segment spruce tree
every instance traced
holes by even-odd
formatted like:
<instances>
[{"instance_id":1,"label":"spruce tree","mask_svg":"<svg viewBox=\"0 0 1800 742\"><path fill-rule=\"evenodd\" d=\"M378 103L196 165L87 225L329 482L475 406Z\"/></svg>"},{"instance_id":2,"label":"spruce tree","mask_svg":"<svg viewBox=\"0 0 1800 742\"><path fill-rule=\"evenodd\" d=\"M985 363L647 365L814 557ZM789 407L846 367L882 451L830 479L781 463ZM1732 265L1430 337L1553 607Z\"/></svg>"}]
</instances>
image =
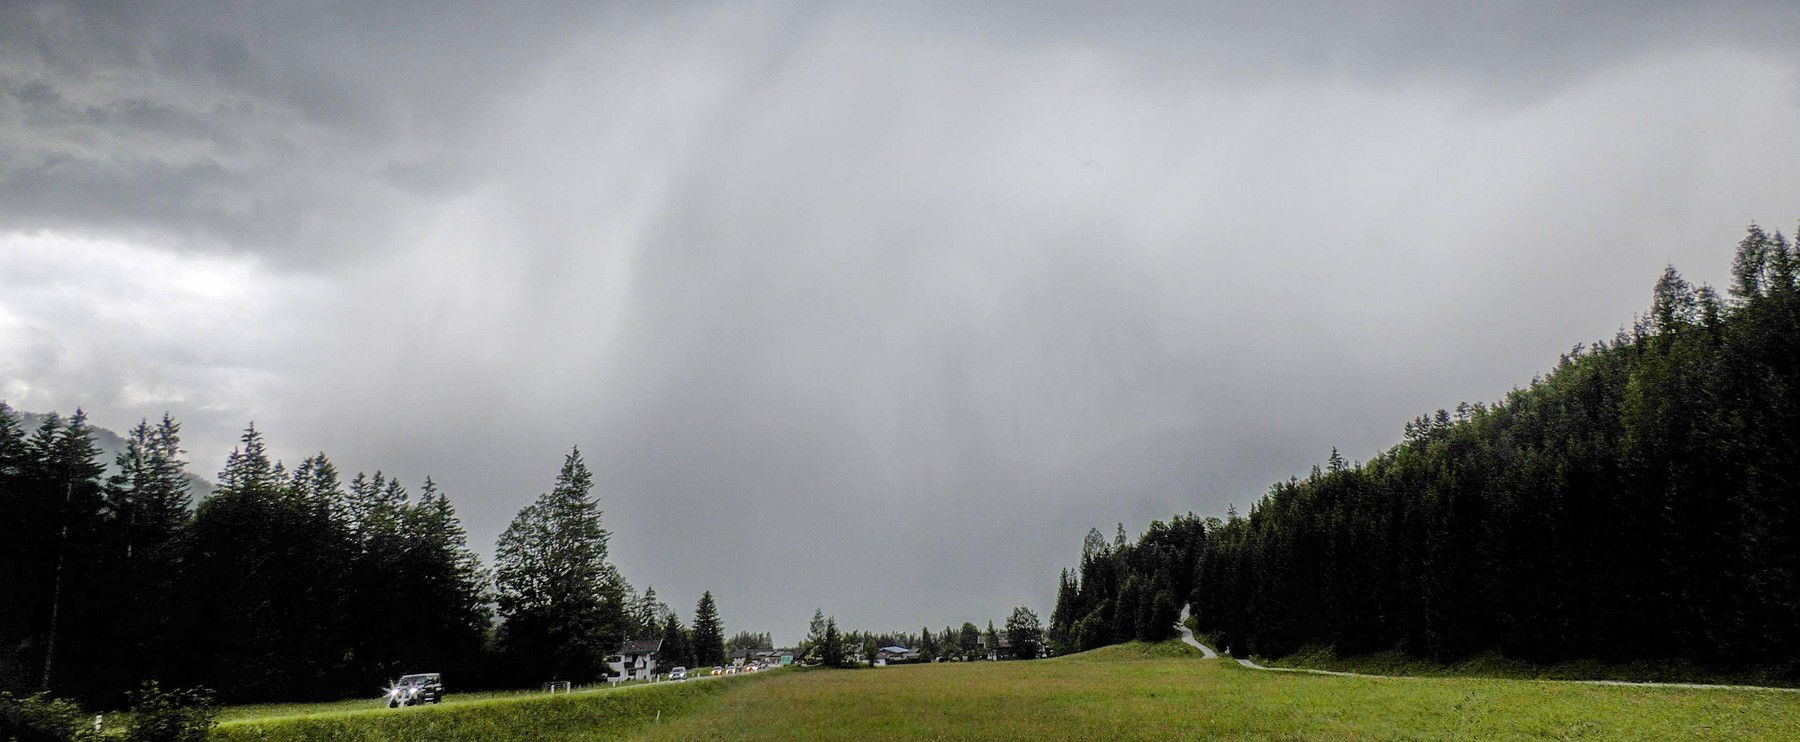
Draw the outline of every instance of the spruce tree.
<instances>
[{"instance_id":1,"label":"spruce tree","mask_svg":"<svg viewBox=\"0 0 1800 742\"><path fill-rule=\"evenodd\" d=\"M55 675L56 653L67 599L91 586L83 583L85 562L92 558L90 538L99 524L101 503L99 475L105 470L98 458L99 450L87 425L85 412L79 408L63 428L43 443L42 473L49 500L60 505L52 510L56 533L49 579L50 587L40 690L50 691Z\"/></svg>"},{"instance_id":2,"label":"spruce tree","mask_svg":"<svg viewBox=\"0 0 1800 742\"><path fill-rule=\"evenodd\" d=\"M802 657L814 656L822 647L824 639L824 632L827 622L821 608L815 608L815 613L809 623L808 631L799 648Z\"/></svg>"},{"instance_id":3,"label":"spruce tree","mask_svg":"<svg viewBox=\"0 0 1800 742\"><path fill-rule=\"evenodd\" d=\"M664 611L659 602L653 586L646 586L644 592L631 600L630 605L631 632L632 636L652 637L662 630L661 616Z\"/></svg>"},{"instance_id":4,"label":"spruce tree","mask_svg":"<svg viewBox=\"0 0 1800 742\"><path fill-rule=\"evenodd\" d=\"M1071 571L1065 568L1060 572L1057 599L1052 612L1048 640L1051 646L1060 654L1072 651L1074 644L1073 630L1075 622L1080 618L1078 586Z\"/></svg>"},{"instance_id":5,"label":"spruce tree","mask_svg":"<svg viewBox=\"0 0 1800 742\"><path fill-rule=\"evenodd\" d=\"M522 672L576 680L599 678L605 673L604 658L621 644L626 627L624 597L606 559L609 534L602 526L600 505L592 493L592 477L577 449L566 456L554 488L521 511L499 539L496 551L495 582L502 643Z\"/></svg>"},{"instance_id":6,"label":"spruce tree","mask_svg":"<svg viewBox=\"0 0 1800 742\"><path fill-rule=\"evenodd\" d=\"M656 657L659 667L671 667L680 666L699 667L694 658L688 632L674 612L670 611L664 615L661 625L662 645Z\"/></svg>"},{"instance_id":7,"label":"spruce tree","mask_svg":"<svg viewBox=\"0 0 1800 742\"><path fill-rule=\"evenodd\" d=\"M89 627L91 643L110 647L99 666L90 670L98 692L124 688L176 661L174 642L182 621L174 596L181 567L179 546L188 516L189 486L180 456L179 427L166 413L154 429L144 419L127 434L125 449L116 456L116 473L108 479L104 494L106 511L104 585L91 601L100 619Z\"/></svg>"},{"instance_id":8,"label":"spruce tree","mask_svg":"<svg viewBox=\"0 0 1800 742\"><path fill-rule=\"evenodd\" d=\"M487 575L475 553L468 547L466 533L447 496L430 477L425 478L417 503L403 510L403 548L401 552L401 582L407 602L403 609L420 619L411 625L412 633L398 646L409 651L397 658L413 666L465 665L476 660L492 614L486 590Z\"/></svg>"},{"instance_id":9,"label":"spruce tree","mask_svg":"<svg viewBox=\"0 0 1800 742\"><path fill-rule=\"evenodd\" d=\"M327 693L337 682L332 664L335 633L323 624L342 620L332 599L341 588L343 576L328 569L317 534L292 495L282 467L268 457L261 431L249 425L218 477L219 487L197 510L184 553L183 595L194 616L188 623L189 643L206 659L195 666L196 680L224 690L230 699L265 697L279 693L314 697Z\"/></svg>"},{"instance_id":10,"label":"spruce tree","mask_svg":"<svg viewBox=\"0 0 1800 742\"><path fill-rule=\"evenodd\" d=\"M821 663L827 667L843 667L847 664L841 635L834 617L829 617L826 622L825 628L821 633L821 641L819 654Z\"/></svg>"},{"instance_id":11,"label":"spruce tree","mask_svg":"<svg viewBox=\"0 0 1800 742\"><path fill-rule=\"evenodd\" d=\"M722 624L713 595L707 590L697 604L692 632L693 650L697 665L702 666L723 664L726 656Z\"/></svg>"}]
</instances>

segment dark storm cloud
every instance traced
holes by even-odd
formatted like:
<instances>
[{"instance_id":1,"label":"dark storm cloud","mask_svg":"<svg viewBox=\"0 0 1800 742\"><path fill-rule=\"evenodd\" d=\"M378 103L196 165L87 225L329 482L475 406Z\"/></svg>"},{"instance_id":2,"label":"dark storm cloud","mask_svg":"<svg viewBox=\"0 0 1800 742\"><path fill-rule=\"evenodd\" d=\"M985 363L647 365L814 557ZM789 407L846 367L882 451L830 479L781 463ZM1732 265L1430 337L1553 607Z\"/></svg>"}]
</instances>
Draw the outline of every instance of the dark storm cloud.
<instances>
[{"instance_id":1,"label":"dark storm cloud","mask_svg":"<svg viewBox=\"0 0 1800 742\"><path fill-rule=\"evenodd\" d=\"M662 35L678 45L705 9L640 14L582 4L535 4L527 11L494 4L138 4L21 2L0 10L0 108L10 123L0 146L0 227L142 230L241 249L321 251L322 245L367 240L414 196L468 186L483 137L506 125L508 94L577 36ZM965 64L982 65L996 43L1105 55L1148 77L1250 87L1298 79L1380 85L1426 82L1473 86L1506 102L1539 95L1624 60L1707 46L1750 47L1792 59L1795 15L1776 3L1715 7L1687 3L1495 4L1449 13L1429 4L1151 3L1098 9L1091 3L946 3L929 12L860 5L770 4L755 12L777 18L752 37L723 40L762 84L804 71L783 66L789 50L818 36L844 32L946 39L963 48ZM658 59L634 60L654 75Z\"/></svg>"},{"instance_id":2,"label":"dark storm cloud","mask_svg":"<svg viewBox=\"0 0 1800 742\"><path fill-rule=\"evenodd\" d=\"M533 13L518 13L495 4L340 4L310 5L190 3L170 5L23 2L0 8L0 112L8 123L0 147L0 226L151 234L207 247L316 255L359 240L378 244L393 219L384 209L404 208L412 197L441 190L461 170L469 142L507 87L530 79L533 65L583 26L568 8L544 3Z\"/></svg>"},{"instance_id":3,"label":"dark storm cloud","mask_svg":"<svg viewBox=\"0 0 1800 742\"><path fill-rule=\"evenodd\" d=\"M380 4L144 7L9 5L0 18L0 231L13 230L0 273L0 394L27 408L87 406L116 427L168 407L187 420L201 472L216 468L234 422L253 416L290 458L324 448L344 465L444 483L484 549L578 442L595 466L620 567L685 610L710 587L731 623L791 639L817 604L852 626L892 628L996 618L1020 602L1046 609L1058 567L1072 559L1086 527L1247 506L1269 482L1303 472L1336 445L1360 459L1392 443L1406 417L1464 399L1495 399L1577 342L1608 335L1639 306L1664 261L1713 277L1744 221L1791 219L1800 155L1792 152L1795 13L1775 6L1501 4L1452 15L1401 4L1222 6L944 3L501 7Z\"/></svg>"}]
</instances>

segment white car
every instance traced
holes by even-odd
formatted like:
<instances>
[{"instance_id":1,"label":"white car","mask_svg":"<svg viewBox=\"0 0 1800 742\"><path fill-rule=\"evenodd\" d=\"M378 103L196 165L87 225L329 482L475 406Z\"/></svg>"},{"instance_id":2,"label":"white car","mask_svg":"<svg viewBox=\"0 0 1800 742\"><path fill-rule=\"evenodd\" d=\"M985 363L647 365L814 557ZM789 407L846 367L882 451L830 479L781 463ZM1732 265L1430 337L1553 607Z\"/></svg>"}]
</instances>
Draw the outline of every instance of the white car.
<instances>
[{"instance_id":1,"label":"white car","mask_svg":"<svg viewBox=\"0 0 1800 742\"><path fill-rule=\"evenodd\" d=\"M669 680L685 680L687 676L687 668L683 667L675 667L670 672L668 676Z\"/></svg>"}]
</instances>

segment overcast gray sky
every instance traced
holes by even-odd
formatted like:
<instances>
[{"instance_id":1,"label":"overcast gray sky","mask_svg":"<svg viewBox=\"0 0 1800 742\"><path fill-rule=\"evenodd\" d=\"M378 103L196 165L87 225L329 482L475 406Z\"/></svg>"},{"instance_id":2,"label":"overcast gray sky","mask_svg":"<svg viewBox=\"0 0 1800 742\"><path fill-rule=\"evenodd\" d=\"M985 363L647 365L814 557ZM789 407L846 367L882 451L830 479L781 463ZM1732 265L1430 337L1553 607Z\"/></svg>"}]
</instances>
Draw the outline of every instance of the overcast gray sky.
<instances>
[{"instance_id":1,"label":"overcast gray sky","mask_svg":"<svg viewBox=\"0 0 1800 742\"><path fill-rule=\"evenodd\" d=\"M549 485L564 453L579 444L594 468L620 568L689 615L702 589L713 589L730 629L768 630L791 642L817 605L852 627L903 628L995 619L1022 603L1048 614L1058 569L1074 560L1086 528L1249 506L1271 482L1302 473L1336 446L1360 460L1394 443L1406 418L1463 400L1492 400L1548 368L1572 344L1609 336L1643 306L1665 263L1717 284L1747 222L1785 228L1800 216L1800 117L1796 70L1800 14L1791 4L1496 3L1470 15L1440 15L1436 3L1221 6L1010 3L568 3L60 4L22 1L0 8L0 398L29 411L82 407L114 430L168 410L184 422L196 471L214 473L244 422L254 419L289 462L322 449L348 470L381 468L415 485L429 473L449 491L484 553L513 514Z\"/></svg>"}]
</instances>

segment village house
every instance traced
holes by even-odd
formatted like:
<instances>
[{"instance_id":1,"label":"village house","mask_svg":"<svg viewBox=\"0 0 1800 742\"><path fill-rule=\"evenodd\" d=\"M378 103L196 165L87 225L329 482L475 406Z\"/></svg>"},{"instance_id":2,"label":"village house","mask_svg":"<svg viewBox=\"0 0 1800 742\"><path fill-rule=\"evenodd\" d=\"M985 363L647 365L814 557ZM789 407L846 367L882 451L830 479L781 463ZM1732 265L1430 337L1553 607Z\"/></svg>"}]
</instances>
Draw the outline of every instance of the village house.
<instances>
[{"instance_id":1,"label":"village house","mask_svg":"<svg viewBox=\"0 0 1800 742\"><path fill-rule=\"evenodd\" d=\"M1011 641L1002 633L997 639L993 646L988 646L989 643L986 636L980 637L979 643L987 660L999 660L1014 659Z\"/></svg>"},{"instance_id":2,"label":"village house","mask_svg":"<svg viewBox=\"0 0 1800 742\"><path fill-rule=\"evenodd\" d=\"M662 638L631 640L624 643L617 653L606 658L611 674L610 681L615 681L652 679L656 675L657 667L655 656L662 644Z\"/></svg>"}]
</instances>

